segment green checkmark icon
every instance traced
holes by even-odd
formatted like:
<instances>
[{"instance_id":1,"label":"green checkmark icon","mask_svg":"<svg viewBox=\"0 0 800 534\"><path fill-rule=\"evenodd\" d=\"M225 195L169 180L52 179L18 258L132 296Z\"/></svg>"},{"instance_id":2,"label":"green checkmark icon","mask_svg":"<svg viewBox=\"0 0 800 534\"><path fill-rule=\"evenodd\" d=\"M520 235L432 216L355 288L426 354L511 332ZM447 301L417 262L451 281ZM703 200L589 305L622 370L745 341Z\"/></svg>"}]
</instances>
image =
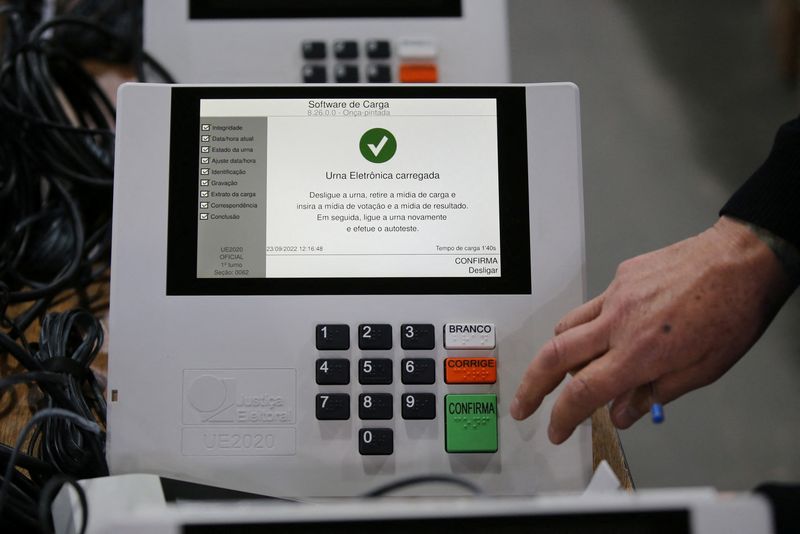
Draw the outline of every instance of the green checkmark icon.
<instances>
[{"instance_id":1,"label":"green checkmark icon","mask_svg":"<svg viewBox=\"0 0 800 534\"><path fill-rule=\"evenodd\" d=\"M395 136L388 130L381 128L373 128L364 133L360 140L359 146L362 156L367 160L373 163L384 163L388 161L395 155L397 148L397 142Z\"/></svg>"}]
</instances>

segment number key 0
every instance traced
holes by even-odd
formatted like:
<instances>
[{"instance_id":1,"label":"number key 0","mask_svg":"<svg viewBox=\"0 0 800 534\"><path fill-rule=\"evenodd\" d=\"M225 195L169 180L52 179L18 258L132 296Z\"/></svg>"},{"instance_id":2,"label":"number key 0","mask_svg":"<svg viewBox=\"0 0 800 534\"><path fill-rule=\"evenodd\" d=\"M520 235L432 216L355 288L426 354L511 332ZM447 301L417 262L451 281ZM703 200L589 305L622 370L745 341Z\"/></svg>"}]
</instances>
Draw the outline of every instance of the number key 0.
<instances>
[{"instance_id":1,"label":"number key 0","mask_svg":"<svg viewBox=\"0 0 800 534\"><path fill-rule=\"evenodd\" d=\"M367 428L359 430L358 440L359 453L362 455L389 455L393 454L393 430L389 428Z\"/></svg>"}]
</instances>

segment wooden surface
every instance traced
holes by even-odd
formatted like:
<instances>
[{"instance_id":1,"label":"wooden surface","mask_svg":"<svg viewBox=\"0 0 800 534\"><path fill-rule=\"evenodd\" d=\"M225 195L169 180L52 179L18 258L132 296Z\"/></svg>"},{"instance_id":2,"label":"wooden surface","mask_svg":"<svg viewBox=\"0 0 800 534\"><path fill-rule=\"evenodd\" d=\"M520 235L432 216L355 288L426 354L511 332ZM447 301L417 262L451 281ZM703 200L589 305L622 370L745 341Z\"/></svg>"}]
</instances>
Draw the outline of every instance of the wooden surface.
<instances>
[{"instance_id":1,"label":"wooden surface","mask_svg":"<svg viewBox=\"0 0 800 534\"><path fill-rule=\"evenodd\" d=\"M634 484L620 440L616 429L611 421L609 412L607 407L603 407L595 412L592 417L592 432L593 466L594 470L602 460L606 460L620 481L622 487L628 490L634 490Z\"/></svg>"},{"instance_id":2,"label":"wooden surface","mask_svg":"<svg viewBox=\"0 0 800 534\"><path fill-rule=\"evenodd\" d=\"M593 466L595 468L603 460L607 461L625 489L633 489L633 484L618 435L610 420L608 408L603 408L594 413L592 420ZM23 385L18 385L11 394L6 393L0 400L0 442L13 446L19 431L32 415L32 407L37 403L36 388ZM108 284L104 283L91 287L88 296L97 308L107 311ZM0 376L7 376L17 371L13 358L4 354L0 359ZM107 358L105 349L98 356L92 368L102 378L101 383L105 383L105 375L107 367ZM51 311L61 311L70 309L78 304L78 299L73 297L62 299L53 307ZM38 338L39 332L38 321L27 332L28 339L35 342Z\"/></svg>"}]
</instances>

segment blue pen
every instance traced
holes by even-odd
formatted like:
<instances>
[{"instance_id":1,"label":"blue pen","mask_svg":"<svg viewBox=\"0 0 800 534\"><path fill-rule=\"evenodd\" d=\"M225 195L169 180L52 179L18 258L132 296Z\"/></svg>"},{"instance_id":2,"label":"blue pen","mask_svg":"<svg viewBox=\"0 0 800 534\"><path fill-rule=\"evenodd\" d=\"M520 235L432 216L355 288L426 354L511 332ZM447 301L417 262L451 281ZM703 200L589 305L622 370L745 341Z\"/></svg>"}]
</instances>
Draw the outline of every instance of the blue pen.
<instances>
[{"instance_id":1,"label":"blue pen","mask_svg":"<svg viewBox=\"0 0 800 534\"><path fill-rule=\"evenodd\" d=\"M655 401L654 390L653 384L651 381L649 384L650 391L650 395L651 409L650 408L652 422L655 424L661 424L664 420L664 414L663 405Z\"/></svg>"}]
</instances>

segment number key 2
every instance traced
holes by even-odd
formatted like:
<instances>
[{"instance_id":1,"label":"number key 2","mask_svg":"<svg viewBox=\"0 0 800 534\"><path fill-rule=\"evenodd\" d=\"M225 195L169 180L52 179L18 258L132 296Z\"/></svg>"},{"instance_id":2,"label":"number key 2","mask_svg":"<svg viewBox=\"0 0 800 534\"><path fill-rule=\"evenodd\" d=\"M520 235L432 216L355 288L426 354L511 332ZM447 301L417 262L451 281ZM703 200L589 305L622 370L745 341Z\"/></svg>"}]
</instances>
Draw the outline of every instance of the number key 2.
<instances>
[{"instance_id":1,"label":"number key 2","mask_svg":"<svg viewBox=\"0 0 800 534\"><path fill-rule=\"evenodd\" d=\"M433 324L403 324L401 327L401 348L407 350L430 350L435 348L435 329Z\"/></svg>"},{"instance_id":2,"label":"number key 2","mask_svg":"<svg viewBox=\"0 0 800 534\"><path fill-rule=\"evenodd\" d=\"M388 324L360 324L358 331L358 341L360 350L387 350L392 348L392 326Z\"/></svg>"}]
</instances>

